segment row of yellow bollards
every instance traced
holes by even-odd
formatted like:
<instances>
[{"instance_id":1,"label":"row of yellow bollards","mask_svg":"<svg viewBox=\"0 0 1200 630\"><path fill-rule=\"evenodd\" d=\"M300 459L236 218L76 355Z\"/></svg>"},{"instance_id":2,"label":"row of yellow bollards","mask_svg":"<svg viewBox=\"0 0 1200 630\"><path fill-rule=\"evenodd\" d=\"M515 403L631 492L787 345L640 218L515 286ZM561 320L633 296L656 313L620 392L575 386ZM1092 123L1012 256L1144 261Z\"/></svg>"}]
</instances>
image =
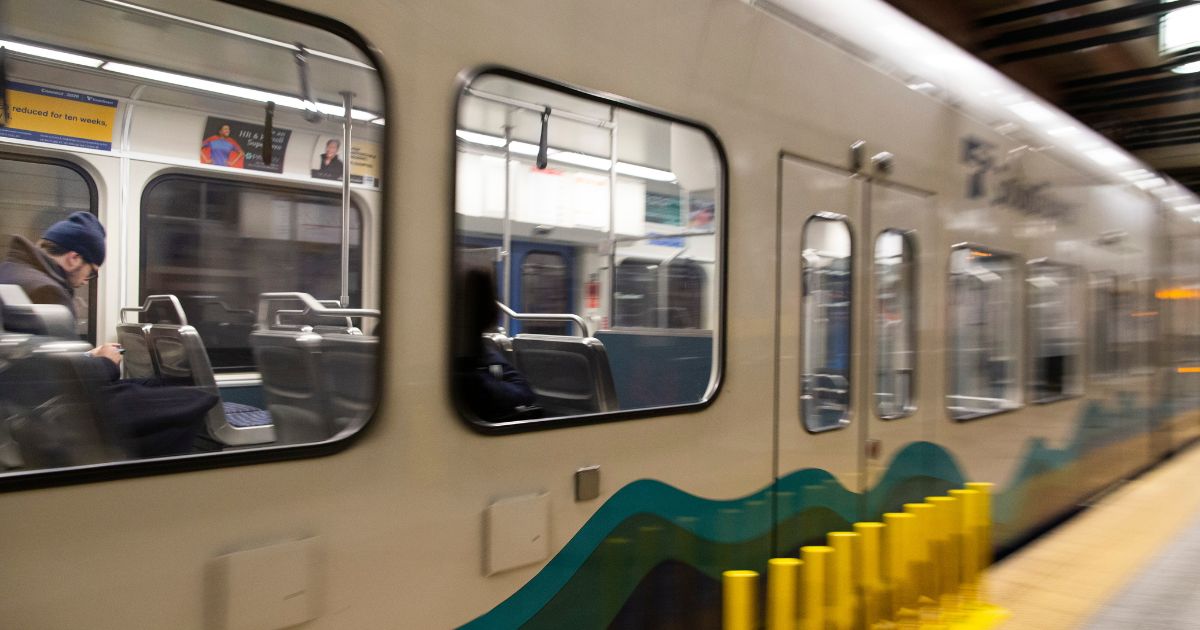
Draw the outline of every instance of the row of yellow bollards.
<instances>
[{"instance_id":1,"label":"row of yellow bollards","mask_svg":"<svg viewBox=\"0 0 1200 630\"><path fill-rule=\"evenodd\" d=\"M757 571L726 571L723 575L723 626L725 630L755 630L765 621L766 630L805 630L964 629L990 627L999 617L999 610L984 603L981 573L991 562L990 483L967 483L964 489L949 490L949 496L928 497L924 503L905 504L904 512L883 514L883 522L856 522L853 532L831 532L825 546L802 546L799 558L776 558L768 561L765 618L760 621Z\"/></svg>"}]
</instances>

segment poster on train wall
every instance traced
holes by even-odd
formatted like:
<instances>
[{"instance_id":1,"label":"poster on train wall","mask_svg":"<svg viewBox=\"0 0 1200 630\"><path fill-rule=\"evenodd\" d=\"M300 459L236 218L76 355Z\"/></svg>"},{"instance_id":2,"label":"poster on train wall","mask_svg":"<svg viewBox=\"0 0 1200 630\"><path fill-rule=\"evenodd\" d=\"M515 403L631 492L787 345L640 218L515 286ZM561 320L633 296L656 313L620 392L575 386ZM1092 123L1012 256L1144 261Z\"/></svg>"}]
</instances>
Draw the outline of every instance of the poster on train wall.
<instances>
[{"instance_id":1,"label":"poster on train wall","mask_svg":"<svg viewBox=\"0 0 1200 630\"><path fill-rule=\"evenodd\" d=\"M208 117L205 126L200 147L200 161L206 164L278 173L282 172L284 155L290 138L291 130L274 127L271 140L273 151L271 164L265 163L263 154L265 134L265 129L262 125L215 117Z\"/></svg>"},{"instance_id":2,"label":"poster on train wall","mask_svg":"<svg viewBox=\"0 0 1200 630\"><path fill-rule=\"evenodd\" d=\"M111 150L118 101L113 99L48 87L12 82L8 82L5 93L10 119L5 127L0 128L0 136L92 149Z\"/></svg>"},{"instance_id":3,"label":"poster on train wall","mask_svg":"<svg viewBox=\"0 0 1200 630\"><path fill-rule=\"evenodd\" d=\"M365 185L377 188L381 185L379 169L381 151L380 145L364 140L352 139L350 169L351 183ZM341 181L344 165L344 152L342 148L342 138L337 136L319 136L315 145L310 175L315 178Z\"/></svg>"}]
</instances>

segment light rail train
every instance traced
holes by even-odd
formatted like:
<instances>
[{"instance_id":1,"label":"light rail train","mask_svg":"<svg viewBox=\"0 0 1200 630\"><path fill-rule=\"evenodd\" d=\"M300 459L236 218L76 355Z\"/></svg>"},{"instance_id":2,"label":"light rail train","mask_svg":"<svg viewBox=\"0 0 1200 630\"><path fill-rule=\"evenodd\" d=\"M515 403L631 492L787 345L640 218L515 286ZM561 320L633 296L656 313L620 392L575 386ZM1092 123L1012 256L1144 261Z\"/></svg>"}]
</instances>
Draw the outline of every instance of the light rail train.
<instances>
[{"instance_id":1,"label":"light rail train","mask_svg":"<svg viewBox=\"0 0 1200 630\"><path fill-rule=\"evenodd\" d=\"M0 0L0 80L5 85L0 144L0 233L32 240L74 211L93 212L107 228L108 261L76 298L76 319L0 286L0 624L7 628L480 628L719 627L721 570L755 568L839 529L968 481L994 481L995 547L1016 547L1096 495L1200 437L1200 200L882 2L687 0L592 2L227 2L191 0ZM81 353L101 342L121 342L125 378L168 378L219 395L183 448L149 439L162 425L132 422L98 403L97 386L75 372ZM509 377L477 361L480 343L529 384L533 404L487 406L473 384ZM464 291L468 271L492 277L500 315L479 331L469 314L491 298Z\"/></svg>"}]
</instances>

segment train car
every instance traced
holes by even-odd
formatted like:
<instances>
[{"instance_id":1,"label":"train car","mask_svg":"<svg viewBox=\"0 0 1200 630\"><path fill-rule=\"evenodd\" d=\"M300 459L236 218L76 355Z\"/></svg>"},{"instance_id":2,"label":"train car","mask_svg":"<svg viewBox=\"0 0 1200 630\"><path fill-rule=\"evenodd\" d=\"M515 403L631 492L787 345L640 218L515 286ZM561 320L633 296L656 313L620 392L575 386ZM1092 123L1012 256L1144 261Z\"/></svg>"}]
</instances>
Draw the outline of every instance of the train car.
<instances>
[{"instance_id":1,"label":"train car","mask_svg":"<svg viewBox=\"0 0 1200 630\"><path fill-rule=\"evenodd\" d=\"M0 1L0 81L5 87L0 137L0 228L31 242L74 211L92 212L107 228L108 259L75 298L76 317L0 285L0 550L0 618L6 628L470 628L719 627L721 570L754 569L847 526L968 481L993 481L994 547L1010 550L1098 494L1192 442L1200 430L1200 200L880 1L440 2L141 0ZM114 412L115 385L81 377L82 353L106 341L123 344L122 376L213 394L220 401L181 420L169 404Z\"/></svg>"}]
</instances>

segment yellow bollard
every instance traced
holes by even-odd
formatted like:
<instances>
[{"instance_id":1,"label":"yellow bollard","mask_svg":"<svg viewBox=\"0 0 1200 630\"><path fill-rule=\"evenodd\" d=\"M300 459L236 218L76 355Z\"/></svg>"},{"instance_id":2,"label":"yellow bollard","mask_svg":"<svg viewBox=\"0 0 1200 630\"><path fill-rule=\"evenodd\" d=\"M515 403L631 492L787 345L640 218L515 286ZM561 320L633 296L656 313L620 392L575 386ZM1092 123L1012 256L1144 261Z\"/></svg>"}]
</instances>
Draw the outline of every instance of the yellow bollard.
<instances>
[{"instance_id":1,"label":"yellow bollard","mask_svg":"<svg viewBox=\"0 0 1200 630\"><path fill-rule=\"evenodd\" d=\"M859 534L852 532L834 532L827 534L828 546L834 550L829 582L830 586L831 627L835 630L852 630L856 626L859 604L855 587L859 550Z\"/></svg>"},{"instance_id":2,"label":"yellow bollard","mask_svg":"<svg viewBox=\"0 0 1200 630\"><path fill-rule=\"evenodd\" d=\"M954 544L954 530L953 521L957 513L957 499L943 496L926 497L926 502L934 506L934 514L937 528L934 563L934 572L936 576L936 590L939 597L944 596L957 588L958 561Z\"/></svg>"},{"instance_id":3,"label":"yellow bollard","mask_svg":"<svg viewBox=\"0 0 1200 630\"><path fill-rule=\"evenodd\" d=\"M978 525L980 529L980 542L979 567L981 571L986 569L992 564L992 533L991 496L994 484L987 482L970 482L965 484L965 488L969 490L977 490L980 494L980 499L978 507L980 511L977 517Z\"/></svg>"},{"instance_id":4,"label":"yellow bollard","mask_svg":"<svg viewBox=\"0 0 1200 630\"><path fill-rule=\"evenodd\" d=\"M909 563L912 537L911 532L915 515L904 513L886 513L882 516L887 526L884 532L884 549L886 578L892 593L892 600L889 614L894 615L903 607L916 605L916 597Z\"/></svg>"},{"instance_id":5,"label":"yellow bollard","mask_svg":"<svg viewBox=\"0 0 1200 630\"><path fill-rule=\"evenodd\" d=\"M910 565L917 596L923 597L937 598L933 590L932 565L933 556L931 546L936 529L935 517L933 513L934 505L927 503L909 503L904 505L905 513L912 514L915 518L912 530L912 554L910 558Z\"/></svg>"},{"instance_id":6,"label":"yellow bollard","mask_svg":"<svg viewBox=\"0 0 1200 630\"><path fill-rule=\"evenodd\" d=\"M804 607L802 613L804 630L826 630L828 588L827 575L833 549L826 546L805 546L800 549L803 562L803 579Z\"/></svg>"},{"instance_id":7,"label":"yellow bollard","mask_svg":"<svg viewBox=\"0 0 1200 630\"><path fill-rule=\"evenodd\" d=\"M767 630L797 630L799 615L799 594L800 574L803 563L797 558L775 558L768 561Z\"/></svg>"},{"instance_id":8,"label":"yellow bollard","mask_svg":"<svg viewBox=\"0 0 1200 630\"><path fill-rule=\"evenodd\" d=\"M961 561L961 586L960 591L966 604L974 603L976 599L979 572L980 544L978 538L979 532L976 521L979 512L980 494L977 490L958 489L949 491L952 496L961 500L961 522L962 544L960 557Z\"/></svg>"},{"instance_id":9,"label":"yellow bollard","mask_svg":"<svg viewBox=\"0 0 1200 630\"><path fill-rule=\"evenodd\" d=\"M857 576L859 581L858 588L861 595L861 622L856 626L868 628L884 618L884 588L881 565L882 553L882 539L885 526L877 522L861 522L854 525L855 532L859 535L859 547Z\"/></svg>"},{"instance_id":10,"label":"yellow bollard","mask_svg":"<svg viewBox=\"0 0 1200 630\"><path fill-rule=\"evenodd\" d=\"M758 573L754 571L740 570L731 570L723 572L723 630L757 630L758 626L757 613L757 589Z\"/></svg>"}]
</instances>

